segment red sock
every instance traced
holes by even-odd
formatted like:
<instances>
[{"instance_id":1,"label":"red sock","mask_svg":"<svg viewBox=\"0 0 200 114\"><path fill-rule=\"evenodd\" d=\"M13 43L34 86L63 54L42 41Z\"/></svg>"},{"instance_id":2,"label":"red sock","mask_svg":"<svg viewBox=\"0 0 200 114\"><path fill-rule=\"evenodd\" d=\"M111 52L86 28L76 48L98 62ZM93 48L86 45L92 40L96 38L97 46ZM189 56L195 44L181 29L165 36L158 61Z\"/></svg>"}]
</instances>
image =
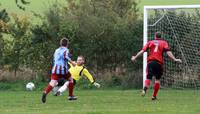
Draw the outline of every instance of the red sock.
<instances>
[{"instance_id":1,"label":"red sock","mask_svg":"<svg viewBox=\"0 0 200 114\"><path fill-rule=\"evenodd\" d=\"M150 80L148 79L146 79L145 82L145 87L148 88L149 88L150 84Z\"/></svg>"},{"instance_id":2,"label":"red sock","mask_svg":"<svg viewBox=\"0 0 200 114\"><path fill-rule=\"evenodd\" d=\"M74 87L73 82L69 82L68 89L69 87L69 96L73 96L73 91Z\"/></svg>"},{"instance_id":3,"label":"red sock","mask_svg":"<svg viewBox=\"0 0 200 114\"><path fill-rule=\"evenodd\" d=\"M47 94L54 88L52 86L48 84L49 85L45 88L44 92Z\"/></svg>"},{"instance_id":4,"label":"red sock","mask_svg":"<svg viewBox=\"0 0 200 114\"><path fill-rule=\"evenodd\" d=\"M156 83L155 82L154 87L153 97L156 97L158 92L160 88L160 83Z\"/></svg>"}]
</instances>

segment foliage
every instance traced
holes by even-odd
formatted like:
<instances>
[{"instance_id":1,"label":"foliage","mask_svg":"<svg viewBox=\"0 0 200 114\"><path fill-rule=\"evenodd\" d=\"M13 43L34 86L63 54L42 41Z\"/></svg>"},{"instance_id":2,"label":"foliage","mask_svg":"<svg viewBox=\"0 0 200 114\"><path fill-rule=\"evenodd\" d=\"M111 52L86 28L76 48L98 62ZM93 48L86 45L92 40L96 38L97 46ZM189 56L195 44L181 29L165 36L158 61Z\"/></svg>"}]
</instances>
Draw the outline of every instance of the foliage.
<instances>
[{"instance_id":1,"label":"foliage","mask_svg":"<svg viewBox=\"0 0 200 114\"><path fill-rule=\"evenodd\" d=\"M12 14L12 18L14 21L8 23L8 34L11 40L4 40L5 47L2 59L4 67L8 68L16 74L18 70L23 70L23 68L31 69L41 81L48 80L51 68L52 58L54 51L59 45L59 40L63 37L69 38L70 42L70 51L73 55L73 59L75 60L77 56L81 54L86 57L86 65L92 74L96 74L95 78L103 83L107 82L113 84L118 84L117 86L125 85L126 87L125 79L135 79L128 77L134 76L134 72L142 64L138 62L138 65L133 66L130 60L132 53L138 51L142 44L142 21L138 19L138 14L137 3L133 0L113 0L109 1L93 0L69 0L67 5L63 5L58 2L53 3L50 7L48 11L44 12L46 18L41 17L43 23L39 25L31 25L30 17L22 16L22 17ZM122 78L125 74L128 78ZM115 78L119 78L118 82L116 82ZM2 18L5 15L1 15ZM113 78L108 78L113 76Z\"/></svg>"},{"instance_id":2,"label":"foliage","mask_svg":"<svg viewBox=\"0 0 200 114\"><path fill-rule=\"evenodd\" d=\"M0 10L0 58L1 56L0 61L0 66L2 66L3 60L2 59L4 46L5 44L4 45L3 35L1 34L6 33L8 33L9 29L8 31L8 23L10 20L10 16L9 18L7 11L5 9L1 9L3 10Z\"/></svg>"},{"instance_id":3,"label":"foliage","mask_svg":"<svg viewBox=\"0 0 200 114\"><path fill-rule=\"evenodd\" d=\"M125 69L131 66L130 58L133 52L138 51L142 44L142 21L138 20L138 14L137 5L135 1L131 0L114 0L110 1L92 0L86 0L80 1L72 0L68 1L68 5L64 6L58 3L54 3L45 14L47 18L42 25L36 26L32 28L33 35L32 40L32 46L33 50L32 57L36 60L34 64L38 69L46 69L47 72L52 59L52 55L56 47L58 47L59 40L63 37L69 38L70 42L70 48L71 52L74 56L74 59L76 59L77 55L81 54L86 57L86 66L97 74L97 77L104 72L116 72L115 70L120 68ZM118 73L122 73L120 70Z\"/></svg>"},{"instance_id":4,"label":"foliage","mask_svg":"<svg viewBox=\"0 0 200 114\"><path fill-rule=\"evenodd\" d=\"M30 22L27 17L20 17L15 14L12 15L12 16L14 20L14 23L10 24L9 27L9 33L11 36L12 37L11 48L10 50L5 50L4 61L5 61L4 65L5 64L10 66L9 69L14 70L16 75L17 70L19 70L20 65L25 65L26 61L26 52L28 51L30 42Z\"/></svg>"},{"instance_id":5,"label":"foliage","mask_svg":"<svg viewBox=\"0 0 200 114\"><path fill-rule=\"evenodd\" d=\"M73 56L73 60L75 60L77 56L81 54L86 57L86 65L95 78L105 86L121 86L124 88L128 88L141 86L142 79L141 63L142 65L142 58L140 59L133 65L130 60L132 54L137 52L142 46L143 22L139 17L137 3L133 0L68 0L66 5L57 1L48 7L50 8L44 13L44 17L39 16L43 24L33 25L31 23L31 18L24 16L19 16L15 14L9 15L5 9L0 11L0 58L1 67L7 68L12 71L15 71L15 76L17 71L22 71L25 69L30 69L34 74L36 79L44 81L49 79L52 64L51 66L54 51L59 45L59 40L63 37L69 38L70 42L70 51ZM195 16L187 17L187 14L181 13L180 15L172 12L169 14L177 17L181 17L185 19L195 20L199 20L199 11L197 10ZM168 23L164 23L166 28L170 28ZM158 17L161 16L160 11L156 12ZM196 30L195 28L191 28L191 30ZM164 31L171 31L167 29ZM183 27L178 29L184 29ZM83 83L87 83L84 80Z\"/></svg>"},{"instance_id":6,"label":"foliage","mask_svg":"<svg viewBox=\"0 0 200 114\"><path fill-rule=\"evenodd\" d=\"M25 0L15 0L15 2L18 8L22 10L25 10L25 6L23 6L31 3Z\"/></svg>"}]
</instances>

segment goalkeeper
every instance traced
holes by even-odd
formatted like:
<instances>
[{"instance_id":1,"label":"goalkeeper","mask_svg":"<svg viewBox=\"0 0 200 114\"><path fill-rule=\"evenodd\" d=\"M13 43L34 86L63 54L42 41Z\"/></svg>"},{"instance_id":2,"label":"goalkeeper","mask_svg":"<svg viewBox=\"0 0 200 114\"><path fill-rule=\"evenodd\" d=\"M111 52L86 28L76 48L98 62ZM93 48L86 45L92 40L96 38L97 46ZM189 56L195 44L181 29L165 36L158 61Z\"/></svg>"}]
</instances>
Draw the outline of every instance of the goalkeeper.
<instances>
[{"instance_id":1,"label":"goalkeeper","mask_svg":"<svg viewBox=\"0 0 200 114\"><path fill-rule=\"evenodd\" d=\"M146 92L150 85L150 80L152 80L152 77L155 76L156 80L155 79L154 90L152 97L152 100L156 100L157 98L157 94L160 88L160 79L163 73L163 66L164 62L163 57L163 53L166 52L169 58L170 58L174 61L179 63L183 63L182 62L180 59L176 59L172 53L169 48L168 43L161 38L161 34L160 32L156 32L154 38L154 40L148 42L143 48L140 52L138 52L136 56L132 56L131 60L134 62L134 61L146 51L149 49L150 51L147 60L148 64L147 65L147 71L146 69L147 75L147 79L145 81L145 85L142 92L142 96L143 96L147 93Z\"/></svg>"},{"instance_id":2,"label":"goalkeeper","mask_svg":"<svg viewBox=\"0 0 200 114\"><path fill-rule=\"evenodd\" d=\"M100 84L99 84L96 82L95 81L93 77L85 67L84 64L85 62L85 58L81 55L79 56L78 57L76 63L76 65L74 66L69 63L70 66L69 71L71 73L73 80L73 84L75 85L76 83L83 75L86 76L91 83L98 88L100 88ZM56 93L56 96L58 96L62 93L67 89L69 85L69 81L66 81L62 87L60 87Z\"/></svg>"}]
</instances>

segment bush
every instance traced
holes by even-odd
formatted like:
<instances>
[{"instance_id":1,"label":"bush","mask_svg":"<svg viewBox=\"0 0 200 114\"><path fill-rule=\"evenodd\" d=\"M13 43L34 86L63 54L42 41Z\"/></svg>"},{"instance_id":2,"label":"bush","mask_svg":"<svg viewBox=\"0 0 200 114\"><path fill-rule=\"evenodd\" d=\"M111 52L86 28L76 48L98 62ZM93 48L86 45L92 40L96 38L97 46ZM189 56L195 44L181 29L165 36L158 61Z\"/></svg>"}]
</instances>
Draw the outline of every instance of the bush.
<instances>
[{"instance_id":1,"label":"bush","mask_svg":"<svg viewBox=\"0 0 200 114\"><path fill-rule=\"evenodd\" d=\"M14 15L15 22L12 26L12 35L14 38L14 44L10 51L7 52L6 63L13 68L10 70L15 70L15 76L20 68L18 67L26 67L31 69L36 74L35 78L42 76L35 80L43 81L47 81L50 76L51 65L54 51L59 45L59 40L63 37L69 38L70 42L70 47L69 47L74 59L80 54L84 55L87 61L86 65L88 69L96 74L96 78L104 84L108 83L107 86L128 86L124 78L131 82L135 78L130 76L125 76L130 73L127 69L132 68L130 69L139 70L138 66L132 65L130 60L132 53L138 51L142 44L142 27L143 29L142 21L138 17L137 3L133 0L113 0L109 1L97 0L71 0L65 6L56 2L45 12L45 19L42 19L42 24L33 26L29 22L26 18L21 19ZM86 88L85 83L82 87ZM14 62L8 62L12 60L13 58ZM17 56L12 56L16 53ZM19 29L21 27L24 29Z\"/></svg>"}]
</instances>

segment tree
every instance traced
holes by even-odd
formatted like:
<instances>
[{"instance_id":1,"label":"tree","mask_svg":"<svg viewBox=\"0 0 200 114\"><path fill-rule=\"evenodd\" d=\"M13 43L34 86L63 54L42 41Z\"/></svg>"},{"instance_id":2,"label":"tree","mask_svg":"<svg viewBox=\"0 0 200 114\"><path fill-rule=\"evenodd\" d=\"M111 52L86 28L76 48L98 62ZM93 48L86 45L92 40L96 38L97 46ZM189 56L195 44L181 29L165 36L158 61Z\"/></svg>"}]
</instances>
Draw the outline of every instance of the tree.
<instances>
[{"instance_id":1,"label":"tree","mask_svg":"<svg viewBox=\"0 0 200 114\"><path fill-rule=\"evenodd\" d=\"M11 44L10 45L12 46L11 50L7 50L3 53L5 53L4 61L6 61L5 64L10 65L10 69L15 71L15 76L16 78L16 74L19 69L20 65L23 66L25 62L26 58L26 53L29 48L30 36L30 20L29 22L28 17L20 17L15 14L12 15L12 16L14 20L14 23L10 24L9 27L9 33L13 38L13 40Z\"/></svg>"},{"instance_id":2,"label":"tree","mask_svg":"<svg viewBox=\"0 0 200 114\"><path fill-rule=\"evenodd\" d=\"M18 8L22 10L25 10L25 6L23 5L27 5L31 3L25 0L15 0L15 2Z\"/></svg>"},{"instance_id":3,"label":"tree","mask_svg":"<svg viewBox=\"0 0 200 114\"><path fill-rule=\"evenodd\" d=\"M2 33L8 33L9 29L8 31L8 22L10 21L10 17L8 15L7 11L4 9L3 8L0 12L0 58L1 56L0 61L0 66L2 66L3 62L3 56L4 44L5 46L3 37Z\"/></svg>"},{"instance_id":4,"label":"tree","mask_svg":"<svg viewBox=\"0 0 200 114\"><path fill-rule=\"evenodd\" d=\"M87 59L87 66L94 70L97 74L103 72L104 70L114 72L119 67L123 69L127 69L130 64L130 58L133 52L137 50L142 44L142 21L138 21L138 16L137 3L133 0L111 0L107 1L97 0L83 0L79 1L75 0L69 0L67 6L57 3L53 4L45 14L47 20L44 20L42 25L36 26L32 28L33 35L32 40L33 55L35 59L35 65L39 67L38 69L46 69L46 71L49 71L49 63L52 59L52 55L56 47L58 47L59 41L62 37L67 37L70 41L70 49L73 53L74 58L75 57L80 54L83 54Z\"/></svg>"}]
</instances>

